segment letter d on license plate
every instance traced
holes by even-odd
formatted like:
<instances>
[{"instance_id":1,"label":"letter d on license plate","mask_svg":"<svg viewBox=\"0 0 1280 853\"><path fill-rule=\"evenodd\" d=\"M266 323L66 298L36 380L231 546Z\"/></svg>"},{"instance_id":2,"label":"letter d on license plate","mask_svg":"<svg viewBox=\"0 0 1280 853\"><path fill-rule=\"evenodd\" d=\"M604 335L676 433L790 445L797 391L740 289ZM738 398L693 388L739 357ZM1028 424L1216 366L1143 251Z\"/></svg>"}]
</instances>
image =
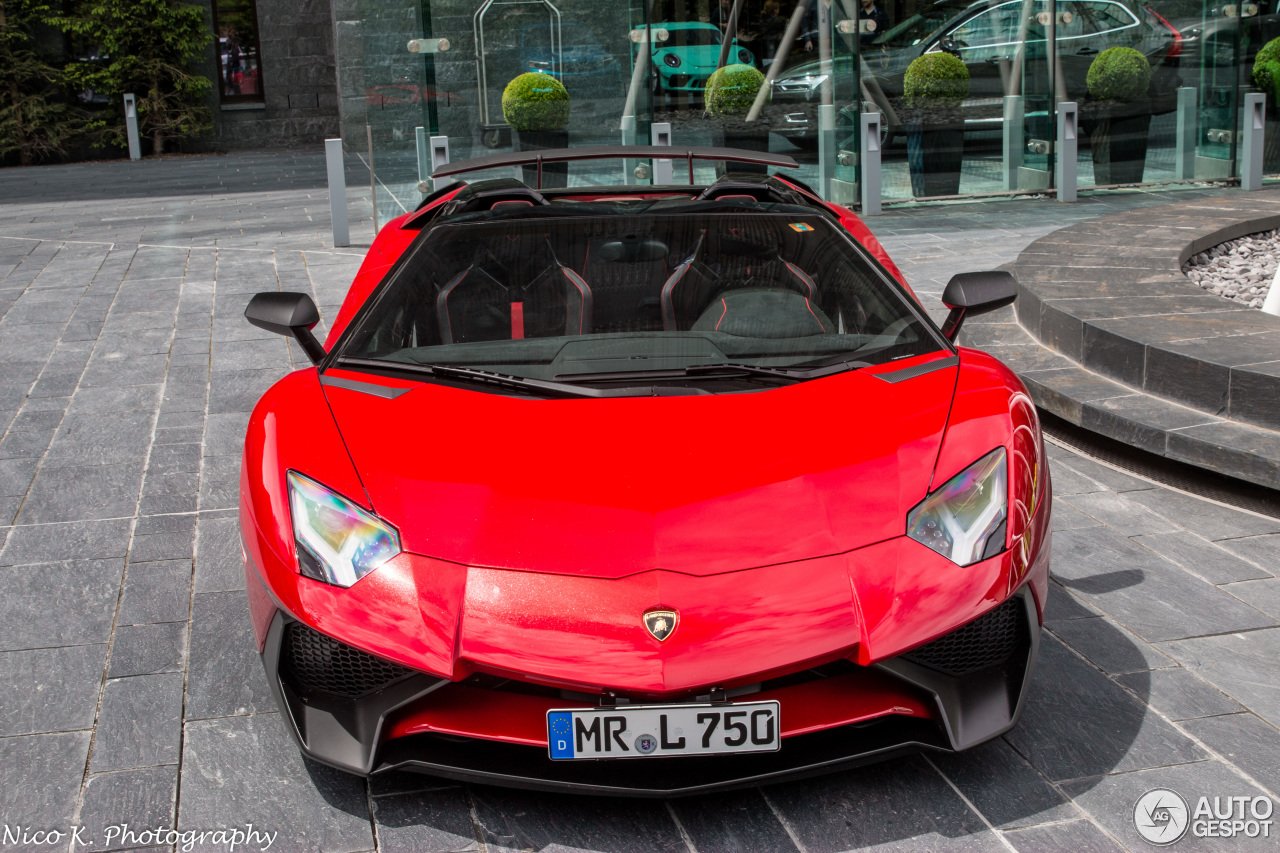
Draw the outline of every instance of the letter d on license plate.
<instances>
[{"instance_id":1,"label":"letter d on license plate","mask_svg":"<svg viewBox=\"0 0 1280 853\"><path fill-rule=\"evenodd\" d=\"M701 705L625 706L603 709L550 710L547 714L549 756L555 760L634 758L666 756L776 751L780 748L779 702L768 701L739 704Z\"/></svg>"}]
</instances>

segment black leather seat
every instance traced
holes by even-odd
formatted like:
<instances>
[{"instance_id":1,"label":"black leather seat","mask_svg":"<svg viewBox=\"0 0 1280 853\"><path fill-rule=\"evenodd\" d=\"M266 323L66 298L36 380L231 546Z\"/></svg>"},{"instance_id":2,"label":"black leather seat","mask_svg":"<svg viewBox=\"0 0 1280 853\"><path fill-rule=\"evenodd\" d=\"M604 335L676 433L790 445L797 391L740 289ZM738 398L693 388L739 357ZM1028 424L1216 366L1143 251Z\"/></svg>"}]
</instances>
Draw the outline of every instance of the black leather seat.
<instances>
[{"instance_id":1,"label":"black leather seat","mask_svg":"<svg viewBox=\"0 0 1280 853\"><path fill-rule=\"evenodd\" d=\"M593 293L583 277L558 261L545 244L527 252L520 247L518 238L513 244L510 258L495 258L491 253L477 260L442 287L435 300L441 343L456 343L586 334L593 329ZM525 270L541 270L530 278Z\"/></svg>"}]
</instances>

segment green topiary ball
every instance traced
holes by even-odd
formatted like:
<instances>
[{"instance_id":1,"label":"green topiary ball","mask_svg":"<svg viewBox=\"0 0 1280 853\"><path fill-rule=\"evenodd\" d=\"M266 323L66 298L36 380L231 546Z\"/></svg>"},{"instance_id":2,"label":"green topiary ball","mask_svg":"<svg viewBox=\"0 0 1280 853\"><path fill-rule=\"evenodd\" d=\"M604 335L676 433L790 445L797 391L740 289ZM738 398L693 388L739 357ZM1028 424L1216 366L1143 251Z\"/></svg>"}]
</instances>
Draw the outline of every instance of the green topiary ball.
<instances>
[{"instance_id":1,"label":"green topiary ball","mask_svg":"<svg viewBox=\"0 0 1280 853\"><path fill-rule=\"evenodd\" d=\"M904 97L908 103L919 106L955 105L968 96L970 76L967 66L955 55L944 52L925 53L910 63L904 77Z\"/></svg>"},{"instance_id":2,"label":"green topiary ball","mask_svg":"<svg viewBox=\"0 0 1280 853\"><path fill-rule=\"evenodd\" d=\"M1132 100L1147 96L1152 74L1149 62L1140 51L1127 47L1114 47L1103 51L1092 61L1087 73L1086 82L1089 93L1093 98L1105 100Z\"/></svg>"},{"instance_id":3,"label":"green topiary ball","mask_svg":"<svg viewBox=\"0 0 1280 853\"><path fill-rule=\"evenodd\" d=\"M569 94L561 82L550 75L538 72L530 72L519 75L510 82L504 90L502 98L503 117L512 128L518 131L558 130L566 126L569 120L570 108Z\"/></svg>"},{"instance_id":4,"label":"green topiary ball","mask_svg":"<svg viewBox=\"0 0 1280 853\"><path fill-rule=\"evenodd\" d=\"M1257 54L1253 68L1252 77L1254 84L1260 89L1274 97L1280 94L1280 78L1280 45L1280 37L1268 42Z\"/></svg>"},{"instance_id":5,"label":"green topiary ball","mask_svg":"<svg viewBox=\"0 0 1280 853\"><path fill-rule=\"evenodd\" d=\"M723 66L711 75L705 87L705 101L707 111L714 116L734 116L746 114L753 104L760 89L764 85L765 77L761 72L752 66L741 64Z\"/></svg>"}]
</instances>

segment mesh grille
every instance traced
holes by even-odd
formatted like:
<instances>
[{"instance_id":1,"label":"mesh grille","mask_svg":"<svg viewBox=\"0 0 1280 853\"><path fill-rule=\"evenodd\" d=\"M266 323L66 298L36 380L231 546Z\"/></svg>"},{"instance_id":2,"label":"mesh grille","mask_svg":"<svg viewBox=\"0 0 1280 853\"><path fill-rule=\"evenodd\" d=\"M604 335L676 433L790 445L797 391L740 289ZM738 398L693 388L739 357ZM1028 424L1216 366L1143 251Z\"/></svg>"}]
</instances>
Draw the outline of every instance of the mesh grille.
<instances>
[{"instance_id":1,"label":"mesh grille","mask_svg":"<svg viewBox=\"0 0 1280 853\"><path fill-rule=\"evenodd\" d=\"M960 676L1003 663L1011 656L1018 646L1021 636L1022 620L1020 612L1022 605L1020 599L1013 598L983 616L932 642L902 656L906 660L926 666L951 676Z\"/></svg>"},{"instance_id":2,"label":"mesh grille","mask_svg":"<svg viewBox=\"0 0 1280 853\"><path fill-rule=\"evenodd\" d=\"M321 691L340 696L357 697L385 687L393 682L413 674L413 670L379 658L326 636L298 623L291 623L287 629L282 657L295 686L307 690Z\"/></svg>"}]
</instances>

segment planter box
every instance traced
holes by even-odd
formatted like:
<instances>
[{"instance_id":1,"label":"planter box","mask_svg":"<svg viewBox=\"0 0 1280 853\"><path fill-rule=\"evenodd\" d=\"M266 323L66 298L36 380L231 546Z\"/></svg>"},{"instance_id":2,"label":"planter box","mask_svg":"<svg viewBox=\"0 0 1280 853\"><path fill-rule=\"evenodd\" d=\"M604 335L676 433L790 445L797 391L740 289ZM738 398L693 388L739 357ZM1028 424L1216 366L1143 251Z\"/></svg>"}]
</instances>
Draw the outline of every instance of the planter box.
<instances>
[{"instance_id":1,"label":"planter box","mask_svg":"<svg viewBox=\"0 0 1280 853\"><path fill-rule=\"evenodd\" d=\"M517 151L526 152L567 148L569 144L569 135L567 130L540 131L513 131L513 142ZM542 167L541 187L545 188L564 187L568 186L568 162L544 163ZM538 170L536 164L522 166L524 181L529 187L538 187Z\"/></svg>"}]
</instances>

